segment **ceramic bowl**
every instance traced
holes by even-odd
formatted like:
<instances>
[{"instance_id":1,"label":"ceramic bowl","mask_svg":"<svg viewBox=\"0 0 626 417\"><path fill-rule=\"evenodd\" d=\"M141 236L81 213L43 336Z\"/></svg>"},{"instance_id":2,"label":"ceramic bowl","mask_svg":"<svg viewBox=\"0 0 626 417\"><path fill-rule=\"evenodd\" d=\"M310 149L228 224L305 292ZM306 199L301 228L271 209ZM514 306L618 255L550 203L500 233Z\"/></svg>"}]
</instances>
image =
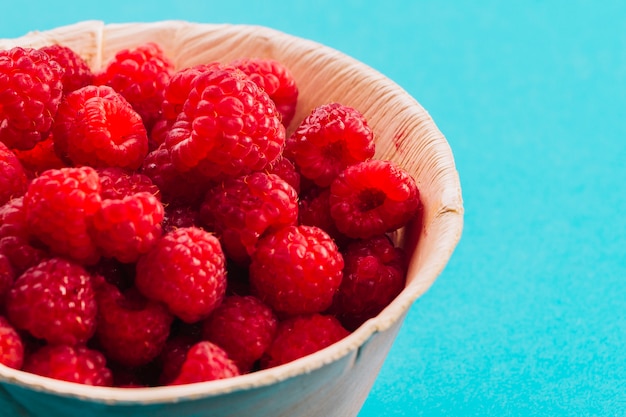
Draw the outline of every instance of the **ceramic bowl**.
<instances>
[{"instance_id":1,"label":"ceramic bowl","mask_svg":"<svg viewBox=\"0 0 626 417\"><path fill-rule=\"evenodd\" d=\"M150 41L158 42L179 68L212 61L228 62L235 58L255 56L277 59L288 66L298 82L300 99L295 116L287 134L316 106L334 101L357 108L365 115L377 138L376 158L392 160L413 174L419 187L424 207L422 215L393 237L411 254L406 288L386 309L341 341L312 355L278 367L224 380L171 387L141 388L134 389L93 387L50 379L0 366L0 414L4 416L71 417L104 416L199 417L253 416L257 417L356 416L362 407L410 307L431 285L446 265L461 235L463 222L463 205L459 178L449 145L425 109L403 89L380 73L342 53L313 41L299 38L265 27L223 24L205 24L176 21L145 23L104 24L99 21L86 21L50 30L30 33L15 39L0 39L0 48L9 48L17 45L35 47L56 43L68 45L81 54L95 70L103 65L116 51Z\"/></svg>"}]
</instances>

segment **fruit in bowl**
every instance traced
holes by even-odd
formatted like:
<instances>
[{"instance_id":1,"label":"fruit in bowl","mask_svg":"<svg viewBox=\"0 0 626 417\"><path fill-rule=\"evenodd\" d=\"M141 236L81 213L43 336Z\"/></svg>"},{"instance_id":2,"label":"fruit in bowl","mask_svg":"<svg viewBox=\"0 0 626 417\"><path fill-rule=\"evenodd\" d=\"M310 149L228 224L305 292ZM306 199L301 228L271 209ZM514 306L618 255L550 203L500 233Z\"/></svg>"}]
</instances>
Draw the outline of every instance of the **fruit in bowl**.
<instances>
[{"instance_id":1,"label":"fruit in bowl","mask_svg":"<svg viewBox=\"0 0 626 417\"><path fill-rule=\"evenodd\" d=\"M21 341L23 356L0 368L3 403L27 415L77 415L87 409L98 415L161 411L167 415L354 415L362 404L410 304L426 290L444 266L461 234L462 214L460 187L449 147L424 110L399 87L371 69L331 49L265 28L176 22L105 25L99 22L87 22L2 42L4 65L20 68L22 79L10 84L29 112L10 112L7 100L0 136L16 182L0 213L3 242L18 242L27 256L6 255L5 329L18 356Z\"/></svg>"}]
</instances>

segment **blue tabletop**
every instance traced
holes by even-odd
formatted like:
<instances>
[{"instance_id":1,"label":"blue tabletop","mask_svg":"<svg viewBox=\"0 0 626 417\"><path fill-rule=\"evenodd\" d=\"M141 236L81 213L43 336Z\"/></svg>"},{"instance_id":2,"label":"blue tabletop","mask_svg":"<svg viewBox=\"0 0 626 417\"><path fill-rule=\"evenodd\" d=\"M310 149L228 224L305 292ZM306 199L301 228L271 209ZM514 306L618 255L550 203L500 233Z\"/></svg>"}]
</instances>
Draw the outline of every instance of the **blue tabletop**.
<instances>
[{"instance_id":1,"label":"blue tabletop","mask_svg":"<svg viewBox=\"0 0 626 417\"><path fill-rule=\"evenodd\" d=\"M453 1L373 2L345 1L287 2L271 1L251 3L235 0L218 2L119 0L84 2L30 0L27 4L13 1L3 4L0 14L0 37L10 37L88 19L100 19L108 23L176 19L216 23L243 23L263 25L329 45L372 66L400 84L428 110L452 146L462 183L466 213L464 235L444 272L429 291L413 306L360 416L625 416L626 410L626 3L619 1Z\"/></svg>"}]
</instances>

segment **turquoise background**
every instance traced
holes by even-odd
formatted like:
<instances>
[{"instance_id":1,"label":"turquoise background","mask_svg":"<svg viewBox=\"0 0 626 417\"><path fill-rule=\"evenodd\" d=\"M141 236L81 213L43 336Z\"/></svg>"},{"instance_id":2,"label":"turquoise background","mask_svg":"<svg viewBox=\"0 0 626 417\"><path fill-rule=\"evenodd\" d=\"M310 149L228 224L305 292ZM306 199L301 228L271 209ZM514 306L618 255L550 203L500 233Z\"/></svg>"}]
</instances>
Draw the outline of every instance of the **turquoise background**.
<instances>
[{"instance_id":1,"label":"turquoise background","mask_svg":"<svg viewBox=\"0 0 626 417\"><path fill-rule=\"evenodd\" d=\"M400 84L428 110L452 146L463 186L466 214L463 238L446 269L431 289L413 306L360 416L626 416L626 2L617 1L456 1L370 2L348 1L285 2L271 1L252 3L234 0L216 2L107 0L102 2L38 1L4 3L0 12L0 37L11 37L87 19L100 19L108 23L176 19L216 23L242 23L263 25L329 45L370 65Z\"/></svg>"}]
</instances>

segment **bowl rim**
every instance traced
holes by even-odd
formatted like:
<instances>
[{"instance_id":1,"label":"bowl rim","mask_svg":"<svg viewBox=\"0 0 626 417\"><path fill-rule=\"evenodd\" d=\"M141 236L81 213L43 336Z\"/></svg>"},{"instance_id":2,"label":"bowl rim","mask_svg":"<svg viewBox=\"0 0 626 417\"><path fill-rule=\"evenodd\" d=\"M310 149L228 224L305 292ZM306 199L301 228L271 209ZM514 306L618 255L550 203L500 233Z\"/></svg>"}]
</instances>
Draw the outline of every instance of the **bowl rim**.
<instances>
[{"instance_id":1,"label":"bowl rim","mask_svg":"<svg viewBox=\"0 0 626 417\"><path fill-rule=\"evenodd\" d=\"M287 380L298 375L311 372L340 359L359 349L377 333L385 331L402 319L416 299L428 289L445 267L461 237L463 226L463 206L460 181L449 144L442 135L438 150L445 156L439 162L446 177L444 190L434 220L448 226L438 238L435 251L421 268L420 276L410 282L398 296L377 316L367 321L345 338L334 344L315 353L280 366L226 379L175 386L138 388L96 387L53 379L10 368L0 364L0 384L10 384L29 389L62 396L88 400L92 402L123 404L133 403L150 404L170 403L209 397L258 388ZM321 54L330 54L349 63L366 77L374 79L385 89L391 91L401 99L404 104L411 107L417 106L425 112L418 102L396 83L369 66L331 47L268 27L258 25L217 23L200 23L178 20L165 20L154 22L105 23L97 20L88 20L39 32L33 32L19 38L0 39L0 47L8 47L14 43L19 44L28 36L40 36L45 43L50 35L53 40L56 33L64 33L99 26L101 30L118 28L130 25L143 28L149 28L161 25L190 25L208 29L253 30L260 36L281 38L307 43ZM427 114L429 126L440 134L433 120ZM409 274L414 273L410 266Z\"/></svg>"}]
</instances>

